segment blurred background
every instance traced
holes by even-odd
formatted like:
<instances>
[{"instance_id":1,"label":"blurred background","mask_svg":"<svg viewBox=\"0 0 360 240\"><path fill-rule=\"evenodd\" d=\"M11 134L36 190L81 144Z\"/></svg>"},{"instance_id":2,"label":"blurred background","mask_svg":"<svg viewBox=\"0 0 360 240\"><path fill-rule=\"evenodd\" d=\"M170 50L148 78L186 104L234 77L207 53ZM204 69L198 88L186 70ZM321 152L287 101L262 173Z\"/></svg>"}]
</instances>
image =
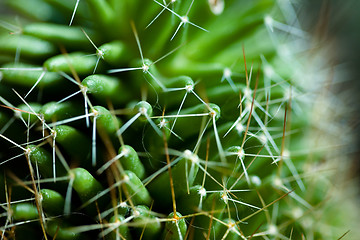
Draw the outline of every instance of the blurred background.
<instances>
[{"instance_id":1,"label":"blurred background","mask_svg":"<svg viewBox=\"0 0 360 240\"><path fill-rule=\"evenodd\" d=\"M339 77L343 80L341 84L337 84L331 91L340 97L345 104L344 108L350 109L349 119L344 120L344 124L347 124L353 130L354 138L352 143L348 150L349 155L353 161L353 166L349 175L350 178L360 176L360 83L360 13L359 15L360 4L360 0L324 0L318 1L304 0L305 5L299 14L304 28L315 36L318 42L319 47L330 44L328 55L331 59L328 60L336 66L340 66L341 70L338 74L343 74Z\"/></svg>"}]
</instances>

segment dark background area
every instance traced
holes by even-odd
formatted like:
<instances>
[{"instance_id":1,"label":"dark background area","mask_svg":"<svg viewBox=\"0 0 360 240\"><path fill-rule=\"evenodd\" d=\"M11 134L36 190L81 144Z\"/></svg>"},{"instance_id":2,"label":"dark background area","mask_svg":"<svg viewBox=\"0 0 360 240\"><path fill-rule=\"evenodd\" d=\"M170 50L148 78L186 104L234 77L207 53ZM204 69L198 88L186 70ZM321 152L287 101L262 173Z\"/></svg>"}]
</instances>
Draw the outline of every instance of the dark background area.
<instances>
[{"instance_id":1,"label":"dark background area","mask_svg":"<svg viewBox=\"0 0 360 240\"><path fill-rule=\"evenodd\" d=\"M348 177L360 177L360 84L360 8L360 0L324 0L318 1L310 0L306 0L305 5L300 15L304 28L317 37L320 44L326 44L331 42L333 46L329 54L333 59L334 64L343 64L349 75L344 75L344 82L331 91L341 96L347 107L351 111L345 124L351 127L355 136L353 146L349 146L350 157L353 159L352 176Z\"/></svg>"}]
</instances>

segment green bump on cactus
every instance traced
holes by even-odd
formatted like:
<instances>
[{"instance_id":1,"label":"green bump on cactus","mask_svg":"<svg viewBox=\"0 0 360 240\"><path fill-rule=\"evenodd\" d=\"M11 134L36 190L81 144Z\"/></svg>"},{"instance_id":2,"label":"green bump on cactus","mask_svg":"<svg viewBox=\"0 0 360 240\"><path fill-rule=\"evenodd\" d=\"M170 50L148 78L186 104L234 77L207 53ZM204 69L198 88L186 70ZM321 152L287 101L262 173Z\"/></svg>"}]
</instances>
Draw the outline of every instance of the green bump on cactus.
<instances>
[{"instance_id":1,"label":"green bump on cactus","mask_svg":"<svg viewBox=\"0 0 360 240\"><path fill-rule=\"evenodd\" d=\"M197 155L193 153L189 150L185 150L183 154L179 158L176 165L171 169L171 174L173 183L172 188L170 183L170 176L168 171L164 172L157 178L150 183L148 187L151 194L158 202L166 206L169 206L172 200L171 197L171 189L173 188L176 197L184 196L192 185L195 179L199 169L198 165L199 159ZM164 197L163 193L167 193Z\"/></svg>"},{"instance_id":2,"label":"green bump on cactus","mask_svg":"<svg viewBox=\"0 0 360 240\"><path fill-rule=\"evenodd\" d=\"M51 43L35 37L24 35L11 35L7 36L0 36L0 49L3 53L16 54L17 49L21 49L22 55L30 59L39 58L45 58L49 56L54 55L57 51L56 47Z\"/></svg>"},{"instance_id":3,"label":"green bump on cactus","mask_svg":"<svg viewBox=\"0 0 360 240\"><path fill-rule=\"evenodd\" d=\"M225 237L228 240L236 240L240 234L239 229L236 224L236 221L232 219L225 219L227 220L223 220L221 223L219 222L214 223L223 225L221 226L219 231L217 231L216 236L217 234L216 239L223 238Z\"/></svg>"},{"instance_id":4,"label":"green bump on cactus","mask_svg":"<svg viewBox=\"0 0 360 240\"><path fill-rule=\"evenodd\" d=\"M81 111L79 109L79 105L77 106L73 106L75 105L70 102L60 102L62 103L54 102L49 102L44 105L43 105L41 111L40 109L40 114L41 114L45 121L58 121L66 119L77 116Z\"/></svg>"},{"instance_id":5,"label":"green bump on cactus","mask_svg":"<svg viewBox=\"0 0 360 240\"><path fill-rule=\"evenodd\" d=\"M28 105L24 104L21 104L17 107L20 109L26 112L21 112L22 119L23 118L27 122L30 117L30 123L32 124L39 120L38 119L36 115L37 114L40 112L42 107L41 104L34 102L29 102ZM34 111L35 113L31 112Z\"/></svg>"},{"instance_id":6,"label":"green bump on cactus","mask_svg":"<svg viewBox=\"0 0 360 240\"><path fill-rule=\"evenodd\" d=\"M131 240L132 239L131 236L128 226L127 226L125 221L125 217L121 215L119 215L111 217L109 223L114 223L116 227L116 224L119 224L119 226L109 234L105 236L105 239L109 240L123 239L127 239Z\"/></svg>"},{"instance_id":7,"label":"green bump on cactus","mask_svg":"<svg viewBox=\"0 0 360 240\"><path fill-rule=\"evenodd\" d=\"M103 188L99 182L86 170L82 168L75 168L70 171L70 175L74 180L73 187L74 189L77 193L83 203L87 202L90 199L95 196L100 192L104 189Z\"/></svg>"},{"instance_id":8,"label":"green bump on cactus","mask_svg":"<svg viewBox=\"0 0 360 240\"><path fill-rule=\"evenodd\" d=\"M42 23L32 23L25 26L22 30L24 34L40 38L41 39L49 41L56 44L61 44L66 47L75 48L83 46L87 44L87 40L80 27L69 27L65 25L60 24ZM91 31L85 28L86 33L92 36Z\"/></svg>"},{"instance_id":9,"label":"green bump on cactus","mask_svg":"<svg viewBox=\"0 0 360 240\"><path fill-rule=\"evenodd\" d=\"M91 147L90 140L82 132L73 127L65 125L60 125L53 128L56 132L56 142L65 149L66 152L73 157L75 163L77 159L79 161L80 161L85 165L87 164L89 159L90 159L90 151Z\"/></svg>"},{"instance_id":10,"label":"green bump on cactus","mask_svg":"<svg viewBox=\"0 0 360 240\"><path fill-rule=\"evenodd\" d=\"M0 232L3 239L27 238L41 239L165 239L169 240L204 239L338 239L344 232L340 222L352 222L337 207L346 207L345 200L337 195L339 191L330 184L330 169L340 169L339 162L328 158L327 147L318 144L336 138L336 146L342 139L333 125L310 128L319 119L317 106L335 117L339 113L325 104L339 101L333 99L318 101L316 97L331 95L308 92L307 72L302 67L307 60L292 51L308 47L309 35L300 28L301 24L296 15L298 2L267 0L78 0L5 0L6 4L21 14L17 18L0 12L0 102L5 105L0 108L0 207ZM324 141L318 129L326 129ZM333 204L339 198L345 204ZM309 138L313 133L318 139Z\"/></svg>"},{"instance_id":11,"label":"green bump on cactus","mask_svg":"<svg viewBox=\"0 0 360 240\"><path fill-rule=\"evenodd\" d=\"M56 176L62 176L66 175L66 170L58 163L60 162L54 162L54 159L52 155L45 149L41 147L39 147L35 145L28 145L27 148L28 152L28 156L30 160L36 167L40 173L40 174L46 178L48 178ZM55 176L54 173L54 169L55 171Z\"/></svg>"},{"instance_id":12,"label":"green bump on cactus","mask_svg":"<svg viewBox=\"0 0 360 240\"><path fill-rule=\"evenodd\" d=\"M54 215L61 215L63 212L64 208L65 200L61 194L53 190L49 189L41 189L40 193L41 197L41 201L43 209L47 214Z\"/></svg>"},{"instance_id":13,"label":"green bump on cactus","mask_svg":"<svg viewBox=\"0 0 360 240\"><path fill-rule=\"evenodd\" d=\"M140 102L136 104L134 108L135 112L136 112L141 115L140 116L139 119L143 121L146 121L147 119L147 117L151 117L153 112L153 110L151 106L148 102L144 101L140 101Z\"/></svg>"},{"instance_id":14,"label":"green bump on cactus","mask_svg":"<svg viewBox=\"0 0 360 240\"><path fill-rule=\"evenodd\" d=\"M183 217L179 212L173 213L173 212L168 215L168 217L170 221L166 222L165 227L163 234L163 239L168 240L177 240L184 239L185 235L187 231L187 225L184 218L181 217Z\"/></svg>"},{"instance_id":15,"label":"green bump on cactus","mask_svg":"<svg viewBox=\"0 0 360 240\"><path fill-rule=\"evenodd\" d=\"M64 55L58 55L50 58L45 61L44 64L45 69L46 69L51 72L64 72L68 74L71 74L73 70L74 71L80 75L84 75L89 74L93 72L97 64L97 60L96 56L87 56L87 54L82 52L74 52Z\"/></svg>"},{"instance_id":16,"label":"green bump on cactus","mask_svg":"<svg viewBox=\"0 0 360 240\"><path fill-rule=\"evenodd\" d=\"M122 103L126 102L130 97L126 90L124 85L117 78L105 75L90 75L83 80L82 83L83 86L86 87L86 93L90 93L96 97L100 101L110 101L115 104Z\"/></svg>"},{"instance_id":17,"label":"green bump on cactus","mask_svg":"<svg viewBox=\"0 0 360 240\"><path fill-rule=\"evenodd\" d=\"M121 164L124 169L132 171L139 179L143 179L145 176L145 169L139 158L137 153L136 152L131 146L125 145L121 147L120 146L119 153L123 156L121 159Z\"/></svg>"},{"instance_id":18,"label":"green bump on cactus","mask_svg":"<svg viewBox=\"0 0 360 240\"><path fill-rule=\"evenodd\" d=\"M12 208L12 212L11 216L13 217L15 221L26 220L37 219L38 217L38 212L36 206L30 203L21 203L14 205Z\"/></svg>"},{"instance_id":19,"label":"green bump on cactus","mask_svg":"<svg viewBox=\"0 0 360 240\"><path fill-rule=\"evenodd\" d=\"M31 64L23 63L7 63L2 66L3 81L22 86L32 87L41 77L41 81L37 84L40 86L50 86L55 83L59 83L62 79L59 75L55 73L47 72L43 75L44 69L40 66Z\"/></svg>"},{"instance_id":20,"label":"green bump on cactus","mask_svg":"<svg viewBox=\"0 0 360 240\"><path fill-rule=\"evenodd\" d=\"M105 108L101 106L94 106L93 108L94 110L93 111L95 115L96 119L96 127L101 129L101 131L104 131L109 134L114 134L119 128L121 123L119 119L114 116L110 111Z\"/></svg>"},{"instance_id":21,"label":"green bump on cactus","mask_svg":"<svg viewBox=\"0 0 360 240\"><path fill-rule=\"evenodd\" d=\"M59 220L54 219L47 222L46 228L46 232L48 233L50 237L55 238L61 240L78 240L87 239L80 234L75 232L70 229L69 230L70 226L68 223L59 221Z\"/></svg>"},{"instance_id":22,"label":"green bump on cactus","mask_svg":"<svg viewBox=\"0 0 360 240\"><path fill-rule=\"evenodd\" d=\"M128 197L127 200L133 204L138 205L145 205L150 206L152 201L152 199L148 191L145 187L141 181L136 175L136 174L128 170L126 170L123 178L124 184L124 190L123 190L127 197Z\"/></svg>"},{"instance_id":23,"label":"green bump on cactus","mask_svg":"<svg viewBox=\"0 0 360 240\"><path fill-rule=\"evenodd\" d=\"M101 57L108 63L114 66L127 61L129 58L131 53L128 50L124 42L118 41L111 41L113 42L106 43L100 46L97 53L99 57Z\"/></svg>"},{"instance_id":24,"label":"green bump on cactus","mask_svg":"<svg viewBox=\"0 0 360 240\"><path fill-rule=\"evenodd\" d=\"M158 239L160 235L162 228L161 222L160 222L158 217L152 215L151 211L150 211L149 207L143 205L139 205L134 208L132 212L132 216L134 216L134 220L133 220L135 228L136 231L138 236L142 236L142 239Z\"/></svg>"},{"instance_id":25,"label":"green bump on cactus","mask_svg":"<svg viewBox=\"0 0 360 240\"><path fill-rule=\"evenodd\" d=\"M196 221L196 225L202 227L203 231L207 233L210 232L210 236L214 237L214 234L216 234L220 225L216 224L215 225L214 219L221 219L224 214L226 208L228 203L228 196L222 191L218 191L220 192L214 192L208 195L205 200L203 206L202 211L207 215L205 216L201 216L194 221ZM199 237L201 233L199 231L197 236Z\"/></svg>"},{"instance_id":26,"label":"green bump on cactus","mask_svg":"<svg viewBox=\"0 0 360 240\"><path fill-rule=\"evenodd\" d=\"M187 215L201 210L203 202L206 198L207 192L206 194L206 189L204 188L200 185L196 185L189 188L189 194L185 194L181 197L179 199L177 202L178 203L177 208L178 208L180 212Z\"/></svg>"}]
</instances>

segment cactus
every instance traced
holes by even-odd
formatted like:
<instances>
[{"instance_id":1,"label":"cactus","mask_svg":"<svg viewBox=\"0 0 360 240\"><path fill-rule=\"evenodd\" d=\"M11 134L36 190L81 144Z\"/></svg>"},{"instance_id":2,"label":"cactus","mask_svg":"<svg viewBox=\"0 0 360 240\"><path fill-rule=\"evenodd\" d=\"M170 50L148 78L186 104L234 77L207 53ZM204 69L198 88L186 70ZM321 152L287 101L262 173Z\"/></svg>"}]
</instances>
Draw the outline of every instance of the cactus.
<instances>
[{"instance_id":1,"label":"cactus","mask_svg":"<svg viewBox=\"0 0 360 240\"><path fill-rule=\"evenodd\" d=\"M338 239L349 229L340 227L347 217L337 217L340 211L329 197L332 190L324 162L328 155L309 144L313 121L312 108L315 98L295 71L303 63L295 53L285 54L287 43L310 37L297 24L292 4L286 1L264 0L243 1L237 0L168 0L96 0L67 1L53 0L7 0L7 4L22 15L18 18L2 14L0 35L0 92L2 107L0 111L1 163L1 227L2 239L80 239Z\"/></svg>"}]
</instances>

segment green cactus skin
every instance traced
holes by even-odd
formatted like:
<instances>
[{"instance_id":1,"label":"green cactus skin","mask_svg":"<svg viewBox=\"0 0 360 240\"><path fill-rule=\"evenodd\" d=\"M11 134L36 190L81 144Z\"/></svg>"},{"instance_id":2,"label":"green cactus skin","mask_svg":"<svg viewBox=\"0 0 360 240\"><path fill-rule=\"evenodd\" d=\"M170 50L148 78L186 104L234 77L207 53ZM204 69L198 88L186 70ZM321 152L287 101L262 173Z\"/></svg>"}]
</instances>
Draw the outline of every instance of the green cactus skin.
<instances>
[{"instance_id":1,"label":"green cactus skin","mask_svg":"<svg viewBox=\"0 0 360 240\"><path fill-rule=\"evenodd\" d=\"M312 99L306 97L310 94L294 74L299 62L295 55L284 57L285 44L309 36L296 25L291 27L297 18L290 13L295 9L290 1L261 0L65 0L5 0L6 4L21 14L15 18L12 14L0 14L0 101L3 106L0 110L0 200L2 208L0 215L0 229L2 239L21 239L32 236L36 239L210 239L336 239L347 231L339 225L346 218L336 217L328 196L332 190L324 170L316 172L325 157L324 152L313 152L308 149L306 135L310 131Z\"/></svg>"}]
</instances>

